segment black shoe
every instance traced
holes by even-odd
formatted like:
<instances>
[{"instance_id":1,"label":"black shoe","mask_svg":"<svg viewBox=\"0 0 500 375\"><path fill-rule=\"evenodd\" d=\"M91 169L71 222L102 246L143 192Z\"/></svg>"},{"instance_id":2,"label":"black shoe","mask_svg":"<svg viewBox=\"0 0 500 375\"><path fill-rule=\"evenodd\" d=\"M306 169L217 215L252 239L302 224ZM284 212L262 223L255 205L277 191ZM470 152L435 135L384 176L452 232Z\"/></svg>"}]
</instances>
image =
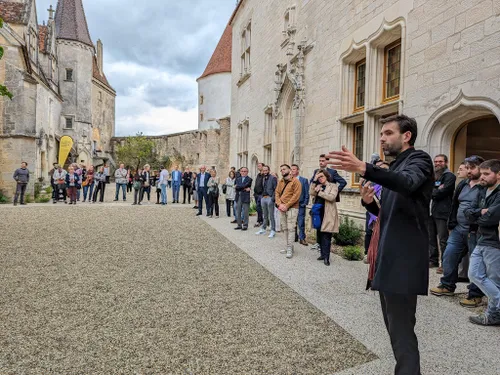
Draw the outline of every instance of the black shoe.
<instances>
[{"instance_id":1,"label":"black shoe","mask_svg":"<svg viewBox=\"0 0 500 375\"><path fill-rule=\"evenodd\" d=\"M235 230L240 230L244 229L240 226L238 226L233 229Z\"/></svg>"},{"instance_id":2,"label":"black shoe","mask_svg":"<svg viewBox=\"0 0 500 375\"><path fill-rule=\"evenodd\" d=\"M326 260L325 258L324 263L326 266L330 266L330 262L327 258Z\"/></svg>"},{"instance_id":3,"label":"black shoe","mask_svg":"<svg viewBox=\"0 0 500 375\"><path fill-rule=\"evenodd\" d=\"M429 268L438 268L439 266L439 264L438 263L430 262L429 264Z\"/></svg>"},{"instance_id":4,"label":"black shoe","mask_svg":"<svg viewBox=\"0 0 500 375\"><path fill-rule=\"evenodd\" d=\"M17 202L14 202L13 205L16 206L17 206ZM55 202L54 201L54 203L55 203Z\"/></svg>"},{"instance_id":5,"label":"black shoe","mask_svg":"<svg viewBox=\"0 0 500 375\"><path fill-rule=\"evenodd\" d=\"M458 278L457 282L462 283L470 283L470 281L468 277L458 277Z\"/></svg>"},{"instance_id":6,"label":"black shoe","mask_svg":"<svg viewBox=\"0 0 500 375\"><path fill-rule=\"evenodd\" d=\"M247 227L244 227L240 230L245 231L249 230L248 229Z\"/></svg>"},{"instance_id":7,"label":"black shoe","mask_svg":"<svg viewBox=\"0 0 500 375\"><path fill-rule=\"evenodd\" d=\"M202 214L203 213L199 212L195 215L197 216L201 216Z\"/></svg>"},{"instance_id":8,"label":"black shoe","mask_svg":"<svg viewBox=\"0 0 500 375\"><path fill-rule=\"evenodd\" d=\"M233 224L237 223L237 220L234 220L229 223Z\"/></svg>"},{"instance_id":9,"label":"black shoe","mask_svg":"<svg viewBox=\"0 0 500 375\"><path fill-rule=\"evenodd\" d=\"M137 205L137 203L132 203L132 205Z\"/></svg>"},{"instance_id":10,"label":"black shoe","mask_svg":"<svg viewBox=\"0 0 500 375\"><path fill-rule=\"evenodd\" d=\"M118 199L114 199L113 201L118 201Z\"/></svg>"},{"instance_id":11,"label":"black shoe","mask_svg":"<svg viewBox=\"0 0 500 375\"><path fill-rule=\"evenodd\" d=\"M321 256L317 258L318 261L322 261L326 259L322 256Z\"/></svg>"}]
</instances>

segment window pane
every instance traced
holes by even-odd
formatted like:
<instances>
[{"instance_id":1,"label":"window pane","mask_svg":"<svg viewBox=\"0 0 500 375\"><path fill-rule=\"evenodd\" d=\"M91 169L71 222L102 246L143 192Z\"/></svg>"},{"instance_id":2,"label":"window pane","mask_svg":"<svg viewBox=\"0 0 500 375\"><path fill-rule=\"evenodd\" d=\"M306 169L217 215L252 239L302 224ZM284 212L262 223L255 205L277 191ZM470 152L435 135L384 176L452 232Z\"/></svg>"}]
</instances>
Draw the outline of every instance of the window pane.
<instances>
[{"instance_id":1,"label":"window pane","mask_svg":"<svg viewBox=\"0 0 500 375\"><path fill-rule=\"evenodd\" d=\"M387 79L386 86L386 98L394 97L399 95L400 91L400 77L401 49L401 45L399 44L387 50L387 54L386 58L387 60L386 75Z\"/></svg>"},{"instance_id":2,"label":"window pane","mask_svg":"<svg viewBox=\"0 0 500 375\"><path fill-rule=\"evenodd\" d=\"M355 108L359 108L364 106L365 104L365 90L366 68L366 63L362 63L357 66L356 71L356 101Z\"/></svg>"},{"instance_id":3,"label":"window pane","mask_svg":"<svg viewBox=\"0 0 500 375\"><path fill-rule=\"evenodd\" d=\"M354 153L357 158L361 160L363 160L363 146L364 140L363 138L364 126L361 122L360 124L356 124L355 123L353 131L354 130L353 134L354 138ZM354 183L359 183L360 177L357 173L354 176Z\"/></svg>"},{"instance_id":4,"label":"window pane","mask_svg":"<svg viewBox=\"0 0 500 375\"><path fill-rule=\"evenodd\" d=\"M71 129L73 124L72 118L66 118L66 128Z\"/></svg>"}]
</instances>

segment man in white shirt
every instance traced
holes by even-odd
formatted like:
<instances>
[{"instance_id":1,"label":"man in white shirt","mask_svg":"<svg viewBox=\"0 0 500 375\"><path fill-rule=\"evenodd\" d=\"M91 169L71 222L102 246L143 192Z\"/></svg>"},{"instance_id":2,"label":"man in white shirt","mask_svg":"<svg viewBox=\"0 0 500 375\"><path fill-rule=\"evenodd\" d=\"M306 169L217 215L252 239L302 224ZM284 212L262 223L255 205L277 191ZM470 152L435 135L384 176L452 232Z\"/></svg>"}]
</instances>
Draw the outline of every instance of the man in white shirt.
<instances>
[{"instance_id":1,"label":"man in white shirt","mask_svg":"<svg viewBox=\"0 0 500 375\"><path fill-rule=\"evenodd\" d=\"M161 204L166 206L167 202L167 190L169 177L169 173L167 169L166 170L164 166L160 166L161 170L158 183L161 190Z\"/></svg>"},{"instance_id":2,"label":"man in white shirt","mask_svg":"<svg viewBox=\"0 0 500 375\"><path fill-rule=\"evenodd\" d=\"M114 201L118 201L118 197L120 189L121 187L123 194L123 201L126 201L126 188L128 181L128 172L125 168L125 164L121 163L119 169L116 170L114 175L115 179L116 187L115 197Z\"/></svg>"}]
</instances>

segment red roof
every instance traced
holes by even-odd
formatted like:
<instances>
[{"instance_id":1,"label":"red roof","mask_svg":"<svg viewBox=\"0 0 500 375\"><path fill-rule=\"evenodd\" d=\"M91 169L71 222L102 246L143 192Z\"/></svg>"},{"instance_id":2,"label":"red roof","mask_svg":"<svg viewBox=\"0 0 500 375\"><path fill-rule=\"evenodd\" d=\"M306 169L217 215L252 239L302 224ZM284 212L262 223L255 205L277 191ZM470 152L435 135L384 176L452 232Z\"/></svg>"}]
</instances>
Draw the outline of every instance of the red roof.
<instances>
[{"instance_id":1,"label":"red roof","mask_svg":"<svg viewBox=\"0 0 500 375\"><path fill-rule=\"evenodd\" d=\"M198 79L198 80L210 75L214 74L219 73L231 72L232 46L232 26L228 24L213 54L204 72Z\"/></svg>"},{"instance_id":2,"label":"red roof","mask_svg":"<svg viewBox=\"0 0 500 375\"><path fill-rule=\"evenodd\" d=\"M40 25L38 26L39 40L39 50L40 52L45 53L46 51L46 41L48 33L48 27L44 25Z\"/></svg>"},{"instance_id":3,"label":"red roof","mask_svg":"<svg viewBox=\"0 0 500 375\"><path fill-rule=\"evenodd\" d=\"M12 23L22 23L25 21L23 20L25 13L25 3L18 3L7 1L0 1L0 16L5 22Z\"/></svg>"},{"instance_id":4,"label":"red roof","mask_svg":"<svg viewBox=\"0 0 500 375\"><path fill-rule=\"evenodd\" d=\"M99 69L96 56L94 56L93 61L93 77L105 85L109 88L114 91L114 90L109 83L104 73L101 76Z\"/></svg>"}]
</instances>

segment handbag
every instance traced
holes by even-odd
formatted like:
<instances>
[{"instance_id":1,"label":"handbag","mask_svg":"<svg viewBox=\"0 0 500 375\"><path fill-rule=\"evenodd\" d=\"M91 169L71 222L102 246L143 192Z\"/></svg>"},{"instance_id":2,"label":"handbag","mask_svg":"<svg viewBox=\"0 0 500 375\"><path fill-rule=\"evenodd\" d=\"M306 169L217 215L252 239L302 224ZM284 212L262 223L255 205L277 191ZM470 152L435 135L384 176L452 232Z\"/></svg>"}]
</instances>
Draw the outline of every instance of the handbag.
<instances>
[{"instance_id":1,"label":"handbag","mask_svg":"<svg viewBox=\"0 0 500 375\"><path fill-rule=\"evenodd\" d=\"M135 181L133 184L133 188L136 190L140 190L141 186L141 185L140 181Z\"/></svg>"},{"instance_id":2,"label":"handbag","mask_svg":"<svg viewBox=\"0 0 500 375\"><path fill-rule=\"evenodd\" d=\"M227 194L227 185L225 184L222 185L222 190L223 194Z\"/></svg>"},{"instance_id":3,"label":"handbag","mask_svg":"<svg viewBox=\"0 0 500 375\"><path fill-rule=\"evenodd\" d=\"M319 203L315 203L312 207L310 213L311 213L312 225L314 229L321 229L322 220L321 216L321 212L323 208L324 205Z\"/></svg>"}]
</instances>

